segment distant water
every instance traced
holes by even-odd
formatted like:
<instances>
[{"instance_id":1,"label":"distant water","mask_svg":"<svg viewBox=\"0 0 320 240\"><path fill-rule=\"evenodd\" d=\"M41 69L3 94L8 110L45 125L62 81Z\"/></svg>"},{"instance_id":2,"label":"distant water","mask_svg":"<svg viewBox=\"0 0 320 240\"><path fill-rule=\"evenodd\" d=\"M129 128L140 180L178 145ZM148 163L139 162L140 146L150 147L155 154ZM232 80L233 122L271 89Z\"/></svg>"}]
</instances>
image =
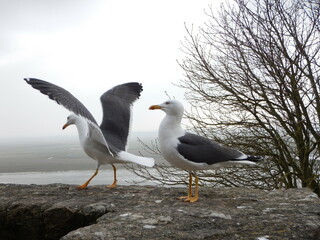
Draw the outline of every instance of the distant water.
<instances>
[{"instance_id":1,"label":"distant water","mask_svg":"<svg viewBox=\"0 0 320 240\"><path fill-rule=\"evenodd\" d=\"M83 184L93 173L96 167L96 162L87 156L83 151L81 147L77 136L63 138L47 138L24 141L19 140L7 142L2 141L0 144L0 183L37 184L61 183L70 184ZM136 133L131 136L129 140L129 147L128 151L134 154L152 157L159 160L159 156L148 153L144 148L142 144L138 141L137 136L144 143L150 145L156 138L156 133ZM144 180L135 175L120 165L117 165L118 173L118 184L125 185L137 183L142 184L153 184L150 182L140 182ZM99 173L92 181L91 185L111 184L113 180L113 171L110 165L101 166Z\"/></svg>"},{"instance_id":2,"label":"distant water","mask_svg":"<svg viewBox=\"0 0 320 240\"><path fill-rule=\"evenodd\" d=\"M50 184L55 183L72 184L81 185L91 177L94 171L92 170L79 170L77 171L62 171L40 172L27 172L5 173L0 173L0 183L21 184ZM155 185L155 183L151 181L148 181L137 176L126 169L121 168L117 170L117 185L130 185L134 184L143 185ZM109 169L101 170L97 176L91 181L90 185L108 185L112 184L113 180L113 170Z\"/></svg>"}]
</instances>

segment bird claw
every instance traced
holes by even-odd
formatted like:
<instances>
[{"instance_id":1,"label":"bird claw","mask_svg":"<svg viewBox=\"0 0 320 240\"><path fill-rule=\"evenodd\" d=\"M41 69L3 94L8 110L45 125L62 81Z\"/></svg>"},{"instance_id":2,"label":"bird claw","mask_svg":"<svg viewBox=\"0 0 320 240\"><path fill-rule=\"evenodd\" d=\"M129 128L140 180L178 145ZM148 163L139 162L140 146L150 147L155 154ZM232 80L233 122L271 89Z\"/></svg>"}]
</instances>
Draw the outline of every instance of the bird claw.
<instances>
[{"instance_id":1,"label":"bird claw","mask_svg":"<svg viewBox=\"0 0 320 240\"><path fill-rule=\"evenodd\" d=\"M78 190L83 190L87 188L87 185L84 184L77 187Z\"/></svg>"},{"instance_id":2,"label":"bird claw","mask_svg":"<svg viewBox=\"0 0 320 240\"><path fill-rule=\"evenodd\" d=\"M187 199L191 197L188 196L180 196L182 197L178 197L177 199L182 200L183 199Z\"/></svg>"},{"instance_id":3,"label":"bird claw","mask_svg":"<svg viewBox=\"0 0 320 240\"><path fill-rule=\"evenodd\" d=\"M116 181L114 182L110 185L105 186L108 188L115 188L117 186L117 182Z\"/></svg>"},{"instance_id":4,"label":"bird claw","mask_svg":"<svg viewBox=\"0 0 320 240\"><path fill-rule=\"evenodd\" d=\"M192 203L197 201L198 199L198 197L194 196L195 197L190 197L185 200L187 202L188 202Z\"/></svg>"},{"instance_id":5,"label":"bird claw","mask_svg":"<svg viewBox=\"0 0 320 240\"><path fill-rule=\"evenodd\" d=\"M177 198L180 200L184 200L186 202L196 202L198 200L198 196L182 196Z\"/></svg>"}]
</instances>

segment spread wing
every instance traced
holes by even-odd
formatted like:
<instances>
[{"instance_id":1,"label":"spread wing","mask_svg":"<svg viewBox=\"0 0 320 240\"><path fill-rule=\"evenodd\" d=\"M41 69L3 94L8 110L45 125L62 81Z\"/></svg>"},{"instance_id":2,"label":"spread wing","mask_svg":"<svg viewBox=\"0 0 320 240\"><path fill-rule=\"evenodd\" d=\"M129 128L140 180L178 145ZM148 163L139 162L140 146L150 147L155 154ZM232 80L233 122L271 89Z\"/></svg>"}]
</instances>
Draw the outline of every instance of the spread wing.
<instances>
[{"instance_id":1,"label":"spread wing","mask_svg":"<svg viewBox=\"0 0 320 240\"><path fill-rule=\"evenodd\" d=\"M111 149L115 153L126 150L127 140L130 129L131 117L132 119L131 109L134 102L139 98L141 93L143 89L141 84L136 82L131 82L116 86L103 94L100 99L102 104L103 114L102 124L101 122L100 128Z\"/></svg>"},{"instance_id":2,"label":"spread wing","mask_svg":"<svg viewBox=\"0 0 320 240\"><path fill-rule=\"evenodd\" d=\"M60 105L79 116L80 116L86 120L89 126L89 134L95 141L112 154L109 149L107 142L102 133L96 121L92 115L86 107L75 97L68 91L61 87L45 81L33 78L25 78L24 80L30 85L34 88L38 90L45 95L46 95L51 99L55 101Z\"/></svg>"},{"instance_id":3,"label":"spread wing","mask_svg":"<svg viewBox=\"0 0 320 240\"><path fill-rule=\"evenodd\" d=\"M70 111L78 115L83 117L87 120L93 123L98 126L97 122L87 108L75 97L68 91L63 88L48 82L41 80L33 78L25 78L24 80L30 85L34 88L38 90L45 95L46 95L51 99L55 101L60 105L61 105Z\"/></svg>"}]
</instances>

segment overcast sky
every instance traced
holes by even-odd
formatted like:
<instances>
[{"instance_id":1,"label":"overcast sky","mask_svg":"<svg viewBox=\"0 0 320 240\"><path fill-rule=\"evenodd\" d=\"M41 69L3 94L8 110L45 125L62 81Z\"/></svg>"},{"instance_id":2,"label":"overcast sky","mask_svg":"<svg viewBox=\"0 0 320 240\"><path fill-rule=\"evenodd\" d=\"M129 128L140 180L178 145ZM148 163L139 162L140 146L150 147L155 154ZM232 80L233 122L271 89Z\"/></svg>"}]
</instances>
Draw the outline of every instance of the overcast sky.
<instances>
[{"instance_id":1,"label":"overcast sky","mask_svg":"<svg viewBox=\"0 0 320 240\"><path fill-rule=\"evenodd\" d=\"M25 83L22 78L31 77L42 79L58 85L68 90L86 106L100 124L102 113L99 97L107 90L116 85L133 81L142 82L144 89L141 98L134 104L132 131L156 131L164 115L163 111L149 111L148 107L153 104L161 103L167 99L166 93L183 101L184 91L173 85L183 78L183 73L176 61L184 56L179 49L185 34L184 22L189 26L203 24L207 18L203 11L213 4L213 8L219 8L219 2L215 0L163 0L159 1L141 0L19 0L9 0L0 2L0 107L1 111L0 138L24 138L42 136L54 136L76 134L76 128L68 128L62 132L61 128L70 112L60 106Z\"/></svg>"}]
</instances>

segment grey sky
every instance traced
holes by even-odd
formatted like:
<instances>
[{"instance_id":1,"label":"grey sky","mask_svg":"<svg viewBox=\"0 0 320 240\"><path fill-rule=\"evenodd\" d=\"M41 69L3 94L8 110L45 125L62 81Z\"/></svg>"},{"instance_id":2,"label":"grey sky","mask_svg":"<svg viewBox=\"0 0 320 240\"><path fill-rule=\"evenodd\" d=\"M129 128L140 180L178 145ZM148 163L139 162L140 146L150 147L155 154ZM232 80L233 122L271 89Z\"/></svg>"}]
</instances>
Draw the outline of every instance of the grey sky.
<instances>
[{"instance_id":1,"label":"grey sky","mask_svg":"<svg viewBox=\"0 0 320 240\"><path fill-rule=\"evenodd\" d=\"M69 112L32 88L22 80L26 77L33 77L42 79L64 87L74 95L88 108L100 124L101 117L100 95L110 88L118 84L131 81L137 81L142 83L144 87L141 98L134 104L132 131L156 131L164 114L160 111L149 111L148 107L153 104L160 103L167 99L165 92L183 101L183 90L171 85L182 79L182 72L176 61L183 56L179 49L181 41L185 35L184 23L197 25L203 23L206 18L204 11L210 4L219 7L218 1L200 0L166 0L160 1L138 0L109 1L105 0L11 0L0 2L0 107L1 111L0 138L26 137L67 135L76 133L76 129L66 129L67 133L61 133L61 127L65 122Z\"/></svg>"}]
</instances>

